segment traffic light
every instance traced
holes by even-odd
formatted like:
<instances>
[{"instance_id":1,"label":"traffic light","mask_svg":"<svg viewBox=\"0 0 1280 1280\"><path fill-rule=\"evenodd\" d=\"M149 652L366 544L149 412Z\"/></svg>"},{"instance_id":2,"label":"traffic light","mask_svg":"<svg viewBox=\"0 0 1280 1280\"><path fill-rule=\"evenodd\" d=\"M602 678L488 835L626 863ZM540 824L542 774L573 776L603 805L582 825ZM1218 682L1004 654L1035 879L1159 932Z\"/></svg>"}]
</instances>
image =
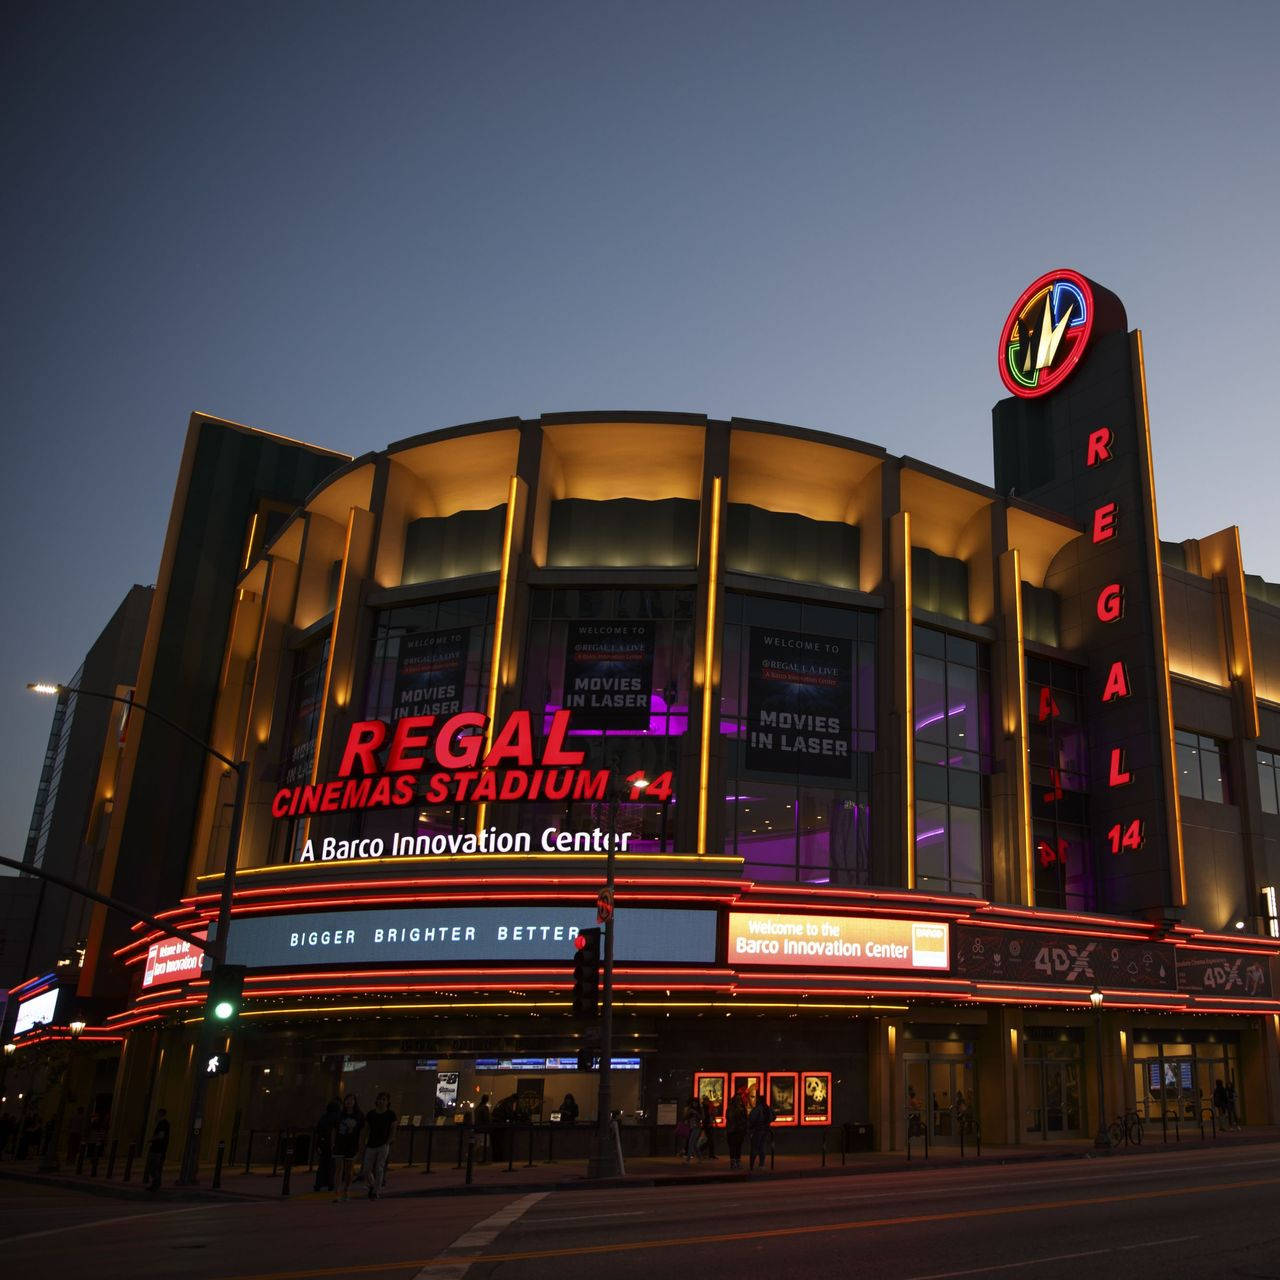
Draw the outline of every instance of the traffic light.
<instances>
[{"instance_id":1,"label":"traffic light","mask_svg":"<svg viewBox=\"0 0 1280 1280\"><path fill-rule=\"evenodd\" d=\"M580 930L575 939L573 1010L575 1017L593 1018L597 1015L600 972L600 951L601 931L598 927Z\"/></svg>"},{"instance_id":2,"label":"traffic light","mask_svg":"<svg viewBox=\"0 0 1280 1280\"><path fill-rule=\"evenodd\" d=\"M203 1019L205 1028L220 1032L228 1032L234 1028L242 1004L242 989L247 967L238 965L220 965L215 968L210 977Z\"/></svg>"}]
</instances>

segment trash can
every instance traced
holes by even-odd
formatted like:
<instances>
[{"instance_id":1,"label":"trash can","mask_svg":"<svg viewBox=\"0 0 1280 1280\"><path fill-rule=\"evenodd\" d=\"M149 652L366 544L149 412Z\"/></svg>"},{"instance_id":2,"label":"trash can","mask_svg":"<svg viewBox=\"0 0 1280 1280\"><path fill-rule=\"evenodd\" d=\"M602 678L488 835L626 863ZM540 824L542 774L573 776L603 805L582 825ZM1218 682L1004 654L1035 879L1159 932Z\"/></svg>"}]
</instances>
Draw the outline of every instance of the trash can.
<instances>
[{"instance_id":1,"label":"trash can","mask_svg":"<svg viewBox=\"0 0 1280 1280\"><path fill-rule=\"evenodd\" d=\"M311 1132L296 1132L293 1136L293 1162L295 1166L309 1163L312 1137Z\"/></svg>"},{"instance_id":2,"label":"trash can","mask_svg":"<svg viewBox=\"0 0 1280 1280\"><path fill-rule=\"evenodd\" d=\"M848 1150L855 1152L869 1152L873 1150L873 1126L869 1123L854 1123L849 1126L850 1135Z\"/></svg>"}]
</instances>

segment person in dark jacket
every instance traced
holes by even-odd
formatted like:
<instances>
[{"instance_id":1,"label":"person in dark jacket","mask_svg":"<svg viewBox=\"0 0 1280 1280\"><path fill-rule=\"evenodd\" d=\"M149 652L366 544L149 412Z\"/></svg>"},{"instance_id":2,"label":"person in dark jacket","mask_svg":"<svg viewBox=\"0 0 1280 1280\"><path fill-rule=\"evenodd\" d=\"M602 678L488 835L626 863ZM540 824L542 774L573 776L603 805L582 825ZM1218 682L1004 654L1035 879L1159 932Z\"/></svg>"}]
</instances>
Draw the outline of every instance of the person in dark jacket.
<instances>
[{"instance_id":1,"label":"person in dark jacket","mask_svg":"<svg viewBox=\"0 0 1280 1280\"><path fill-rule=\"evenodd\" d=\"M349 1198L349 1190L355 1162L360 1150L364 1118L359 1109L356 1094L346 1094L343 1099L341 1109L338 1115L334 1144L334 1155L339 1167L342 1189L340 1200L346 1202Z\"/></svg>"},{"instance_id":2,"label":"person in dark jacket","mask_svg":"<svg viewBox=\"0 0 1280 1280\"><path fill-rule=\"evenodd\" d=\"M492 1120L488 1094L483 1094L474 1114L475 1129L476 1133L475 1138L477 1150L476 1158L478 1162L484 1162L489 1158L491 1147L490 1137L492 1124Z\"/></svg>"},{"instance_id":3,"label":"person in dark jacket","mask_svg":"<svg viewBox=\"0 0 1280 1280\"><path fill-rule=\"evenodd\" d=\"M750 1142L749 1171L755 1170L757 1160L762 1171L765 1166L765 1156L767 1140L774 1117L773 1109L765 1102L763 1094L757 1094L757 1099L748 1116L748 1130Z\"/></svg>"},{"instance_id":4,"label":"person in dark jacket","mask_svg":"<svg viewBox=\"0 0 1280 1280\"><path fill-rule=\"evenodd\" d=\"M144 1176L144 1182L148 1189L154 1192L160 1187L164 1164L170 1137L170 1127L165 1108L159 1108L156 1113L156 1119L149 1145Z\"/></svg>"},{"instance_id":5,"label":"person in dark jacket","mask_svg":"<svg viewBox=\"0 0 1280 1280\"><path fill-rule=\"evenodd\" d=\"M746 1087L742 1086L729 1102L726 1113L726 1136L730 1158L729 1169L740 1169L742 1147L748 1131L748 1103L749 1097Z\"/></svg>"},{"instance_id":6,"label":"person in dark jacket","mask_svg":"<svg viewBox=\"0 0 1280 1280\"><path fill-rule=\"evenodd\" d=\"M579 1115L579 1108L572 1093L566 1093L559 1110L560 1123L567 1125L574 1125Z\"/></svg>"},{"instance_id":7,"label":"person in dark jacket","mask_svg":"<svg viewBox=\"0 0 1280 1280\"><path fill-rule=\"evenodd\" d=\"M317 1160L314 1191L335 1191L335 1179L334 1141L342 1104L335 1099L330 1101L316 1125L316 1146Z\"/></svg>"},{"instance_id":8,"label":"person in dark jacket","mask_svg":"<svg viewBox=\"0 0 1280 1280\"><path fill-rule=\"evenodd\" d=\"M710 1099L703 1097L701 1104L701 1129L705 1142L705 1158L714 1160L718 1158L715 1149L714 1136L716 1124L716 1111Z\"/></svg>"}]
</instances>

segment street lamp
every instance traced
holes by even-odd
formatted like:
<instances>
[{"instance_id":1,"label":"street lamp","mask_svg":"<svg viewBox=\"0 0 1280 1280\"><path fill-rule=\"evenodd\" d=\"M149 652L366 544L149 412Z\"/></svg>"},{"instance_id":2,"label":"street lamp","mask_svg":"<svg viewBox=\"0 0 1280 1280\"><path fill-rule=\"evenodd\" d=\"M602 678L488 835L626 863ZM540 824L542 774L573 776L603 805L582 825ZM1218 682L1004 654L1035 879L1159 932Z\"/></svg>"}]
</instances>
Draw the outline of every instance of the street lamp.
<instances>
[{"instance_id":1,"label":"street lamp","mask_svg":"<svg viewBox=\"0 0 1280 1280\"><path fill-rule=\"evenodd\" d=\"M592 1177L619 1176L622 1171L618 1166L618 1151L613 1140L611 1094L611 1063L613 996L614 918L613 901L615 878L615 851L621 796L619 785L614 780L609 808L609 834L606 863L606 895L608 903L608 916L603 922L604 936L604 958L601 991L601 1035L598 1089L596 1151L588 1169ZM650 785L649 780L642 775L626 780L633 790L642 792ZM618 759L615 755L611 775L617 771Z\"/></svg>"},{"instance_id":2,"label":"street lamp","mask_svg":"<svg viewBox=\"0 0 1280 1280\"><path fill-rule=\"evenodd\" d=\"M1101 1014L1104 996L1099 987L1095 986L1088 996L1095 1015L1095 1040L1097 1083L1097 1102L1098 1122L1095 1140L1095 1148L1109 1153L1111 1146L1106 1123L1103 1057L1102 1052L1102 1023Z\"/></svg>"},{"instance_id":3,"label":"street lamp","mask_svg":"<svg viewBox=\"0 0 1280 1280\"><path fill-rule=\"evenodd\" d=\"M47 682L33 682L26 684L29 691L44 695L72 694L120 703L135 711L151 716L223 764L236 778L232 817L213 942L206 941L203 949L215 968L225 962L231 910L238 859L238 850L247 790L249 764L247 760L233 760L167 716L131 698L70 685ZM203 1118L202 1109L207 1076L197 1072L193 1085L191 1105L182 1165L181 1183L195 1183L198 1166L198 1150Z\"/></svg>"}]
</instances>

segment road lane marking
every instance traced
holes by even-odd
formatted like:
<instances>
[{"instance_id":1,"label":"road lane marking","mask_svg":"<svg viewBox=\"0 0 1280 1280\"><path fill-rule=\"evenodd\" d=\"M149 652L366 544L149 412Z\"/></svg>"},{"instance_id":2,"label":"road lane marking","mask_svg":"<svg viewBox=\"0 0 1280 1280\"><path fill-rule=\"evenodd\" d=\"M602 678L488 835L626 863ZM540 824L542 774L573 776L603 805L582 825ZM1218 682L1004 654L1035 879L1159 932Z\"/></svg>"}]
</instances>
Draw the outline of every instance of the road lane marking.
<instances>
[{"instance_id":1,"label":"road lane marking","mask_svg":"<svg viewBox=\"0 0 1280 1280\"><path fill-rule=\"evenodd\" d=\"M17 1242L62 1234L68 1231L127 1223L206 1210L233 1207L230 1203L215 1203L189 1206L178 1209L139 1213L64 1225L54 1228L31 1232L20 1235L0 1238L0 1247L6 1247Z\"/></svg>"},{"instance_id":2,"label":"road lane marking","mask_svg":"<svg viewBox=\"0 0 1280 1280\"><path fill-rule=\"evenodd\" d=\"M1044 1257L982 1267L910 1277L909 1280L953 1280L957 1277L969 1276L1044 1264L1050 1262L1096 1256L1108 1253L1111 1249L1099 1249L1089 1251Z\"/></svg>"},{"instance_id":3,"label":"road lane marking","mask_svg":"<svg viewBox=\"0 0 1280 1280\"><path fill-rule=\"evenodd\" d=\"M435 1259L422 1268L415 1280L429 1276L436 1280L462 1280L473 1261L485 1247L489 1246L499 1234L550 1193L540 1192L527 1195L511 1203L471 1227Z\"/></svg>"},{"instance_id":4,"label":"road lane marking","mask_svg":"<svg viewBox=\"0 0 1280 1280\"><path fill-rule=\"evenodd\" d=\"M1161 1245L1169 1245L1199 1239L1198 1235L1158 1240L1067 1254L1029 1259L1013 1262L911 1277L907 1280L952 1280L956 1278L1040 1265L1051 1262L1097 1256L1117 1251L1149 1248Z\"/></svg>"},{"instance_id":5,"label":"road lane marking","mask_svg":"<svg viewBox=\"0 0 1280 1280\"><path fill-rule=\"evenodd\" d=\"M1097 1205L1118 1204L1280 1185L1280 1176L1183 1187L1140 1191L1121 1195L1084 1197L895 1217L761 1229L740 1232L657 1238L640 1241L601 1243L556 1249L527 1250L470 1257L469 1264L486 1264L653 1250L676 1247L687 1248L739 1241L838 1233L941 1222L997 1217L1011 1214L1052 1212ZM413 1280L439 1280L444 1259L416 1259L331 1268L319 1268L224 1277L220 1280L315 1280L320 1277L350 1276L387 1271L419 1269Z\"/></svg>"}]
</instances>

